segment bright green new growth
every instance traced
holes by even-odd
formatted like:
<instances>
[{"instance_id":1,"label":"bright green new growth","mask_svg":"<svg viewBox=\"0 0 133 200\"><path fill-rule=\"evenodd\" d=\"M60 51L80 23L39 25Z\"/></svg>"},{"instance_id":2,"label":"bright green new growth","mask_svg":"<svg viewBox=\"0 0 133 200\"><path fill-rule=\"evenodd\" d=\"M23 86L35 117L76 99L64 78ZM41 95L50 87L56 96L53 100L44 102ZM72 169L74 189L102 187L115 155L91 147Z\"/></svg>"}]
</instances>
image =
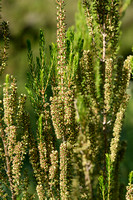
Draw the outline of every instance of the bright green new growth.
<instances>
[{"instance_id":1,"label":"bright green new growth","mask_svg":"<svg viewBox=\"0 0 133 200\"><path fill-rule=\"evenodd\" d=\"M107 175L106 181L102 175L99 177L99 183L101 192L102 196L101 194L103 200L107 199L107 200L111 199L111 186L113 178L112 175L113 170L113 166L111 162L110 155L108 154L106 154L106 177Z\"/></svg>"},{"instance_id":2,"label":"bright green new growth","mask_svg":"<svg viewBox=\"0 0 133 200\"><path fill-rule=\"evenodd\" d=\"M29 97L36 117L36 129L32 132L29 117L24 107L26 99L26 95L17 96L17 91L16 80L8 75L6 75L5 82L3 86L3 99L1 103L0 116L0 159L1 163L0 168L0 196L3 199L19 199L26 200L30 199L49 200L67 200L71 199L104 200L120 200L125 199L120 192L121 184L119 180L119 167L125 150L124 141L120 142L120 133L129 96L126 91L128 87L130 78L131 68L133 64L133 57L129 55L125 61L118 55L121 18L129 1L112 0L103 1L97 0L83 0L83 6L79 1L79 11L76 17L76 27L70 27L66 32L65 15L65 1L61 0L56 0L57 10L57 43L50 46L50 59L48 62L46 51L45 41L43 31L40 29L39 55L35 61L33 56L30 41L27 42L28 48L28 57L29 71L27 75L28 81L26 88ZM6 65L8 41L8 27L5 22L3 27L4 48L4 52L1 56L1 60L0 75ZM36 184L36 190L32 195L29 191L30 181L28 171L26 171L24 164L28 156L30 164L31 163ZM126 199L132 199L132 173L131 173L127 190Z\"/></svg>"},{"instance_id":3,"label":"bright green new growth","mask_svg":"<svg viewBox=\"0 0 133 200\"><path fill-rule=\"evenodd\" d=\"M129 175L129 183L127 187L126 200L132 200L133 198L133 183L132 185L133 179L133 171L131 171Z\"/></svg>"}]
</instances>

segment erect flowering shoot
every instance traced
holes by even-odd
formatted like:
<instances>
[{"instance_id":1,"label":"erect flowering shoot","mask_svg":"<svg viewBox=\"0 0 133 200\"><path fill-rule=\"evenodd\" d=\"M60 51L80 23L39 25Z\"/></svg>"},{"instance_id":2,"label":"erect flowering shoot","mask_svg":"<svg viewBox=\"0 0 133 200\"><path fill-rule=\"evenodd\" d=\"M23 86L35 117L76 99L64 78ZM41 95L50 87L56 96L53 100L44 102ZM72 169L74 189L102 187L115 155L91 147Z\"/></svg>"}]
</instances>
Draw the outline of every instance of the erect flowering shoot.
<instances>
[{"instance_id":1,"label":"erect flowering shoot","mask_svg":"<svg viewBox=\"0 0 133 200\"><path fill-rule=\"evenodd\" d=\"M50 108L51 106L51 112L53 124L55 131L57 139L61 139L64 135L64 126L63 122L64 112L63 107L63 103L60 99L59 100L57 96L55 96L51 98L51 103L52 101Z\"/></svg>"},{"instance_id":2,"label":"erect flowering shoot","mask_svg":"<svg viewBox=\"0 0 133 200\"><path fill-rule=\"evenodd\" d=\"M51 195L53 198L54 199L59 198L59 189L58 191L59 185L59 178L58 171L59 173L58 164L58 152L59 151L56 150L52 151L52 152L50 156L51 160L51 165L49 169L49 174L50 174L49 178L50 180L50 184L49 182L50 186Z\"/></svg>"},{"instance_id":3,"label":"erect flowering shoot","mask_svg":"<svg viewBox=\"0 0 133 200\"><path fill-rule=\"evenodd\" d=\"M118 152L119 144L120 132L122 127L122 123L123 121L124 115L128 100L129 100L129 96L127 95L125 95L122 103L120 106L119 111L117 113L116 118L113 129L113 138L111 139L110 150L111 153L110 154L111 162L114 163L116 159Z\"/></svg>"},{"instance_id":4,"label":"erect flowering shoot","mask_svg":"<svg viewBox=\"0 0 133 200\"><path fill-rule=\"evenodd\" d=\"M104 92L104 104L105 102L104 106L106 111L108 112L110 108L111 99L112 95L111 97L112 93L112 84L111 86L112 82L112 75L113 65L111 57L110 59L107 59L105 63L105 77Z\"/></svg>"},{"instance_id":5,"label":"erect flowering shoot","mask_svg":"<svg viewBox=\"0 0 133 200\"><path fill-rule=\"evenodd\" d=\"M121 68L116 76L118 85L116 85L114 89L115 93L114 93L115 95L113 104L114 106L113 110L116 116L115 120L114 118L113 137L111 141L110 147L111 157L111 161L114 162L116 158L118 149L119 142L120 132L122 125L123 120L125 111L127 104L127 103L129 99L129 95L127 95L126 90L128 88L130 79L131 67L131 60L132 56L128 56L126 60L124 62L122 67L120 62L120 64ZM119 72L121 76L119 77L118 78ZM119 103L119 104L117 103L118 101ZM115 105L116 103L116 107Z\"/></svg>"},{"instance_id":6,"label":"erect flowering shoot","mask_svg":"<svg viewBox=\"0 0 133 200\"><path fill-rule=\"evenodd\" d=\"M64 11L65 4L64 1L60 0L55 2L57 2L57 77L58 77L58 83L57 84L58 86L54 88L53 89L54 96L51 98L51 114L52 114L52 121L55 129L55 132L58 139L62 139L62 141L66 141L68 138L70 139L69 141L72 139L73 140L76 135L74 130L76 126L76 124L74 124L74 126L72 126L73 123L71 122L75 120L75 110L74 110L74 90L75 89L73 85L74 68L76 66L72 67L72 65L76 65L76 63L78 59L78 56L76 57L74 54L72 55L72 49L66 50L66 46L69 48L69 45L68 44L66 45L66 31L65 31L65 11ZM72 42L74 38L74 36L71 30L71 32L70 31L68 32L67 39L71 41L67 41L68 42L72 45ZM69 52L66 57L66 51ZM72 137L70 137L70 134ZM71 51L70 53L69 50ZM56 93L55 92L56 91Z\"/></svg>"},{"instance_id":7,"label":"erect flowering shoot","mask_svg":"<svg viewBox=\"0 0 133 200\"><path fill-rule=\"evenodd\" d=\"M66 142L63 142L60 146L60 182L61 198L63 200L67 200L68 198L67 181L68 183L67 178L67 146Z\"/></svg>"},{"instance_id":8,"label":"erect flowering shoot","mask_svg":"<svg viewBox=\"0 0 133 200\"><path fill-rule=\"evenodd\" d=\"M126 89L128 88L130 79L131 67L131 60L132 56L128 56L126 60L124 61L122 57L120 57L119 56L117 65L116 70L116 74L114 82L113 94L112 101L112 108L114 113L114 117L119 109L121 103L125 97L126 93Z\"/></svg>"},{"instance_id":9,"label":"erect flowering shoot","mask_svg":"<svg viewBox=\"0 0 133 200\"><path fill-rule=\"evenodd\" d=\"M66 15L65 17L65 12L64 8L65 4L63 0L56 0L57 6L57 51L58 49L57 60L58 60L57 63L58 77L59 75L60 88L62 92L63 95L63 93L64 88L63 90L64 81L63 77L65 68L66 68L66 28L65 19Z\"/></svg>"},{"instance_id":10,"label":"erect flowering shoot","mask_svg":"<svg viewBox=\"0 0 133 200\"><path fill-rule=\"evenodd\" d=\"M16 101L16 93L17 89L16 84L16 80L13 78L11 85L9 83L9 76L7 73L6 77L6 81L5 86L3 89L4 96L3 100L4 112L4 122L8 128L9 127L14 124L13 123L13 122L15 119L14 113L16 113L17 104Z\"/></svg>"}]
</instances>

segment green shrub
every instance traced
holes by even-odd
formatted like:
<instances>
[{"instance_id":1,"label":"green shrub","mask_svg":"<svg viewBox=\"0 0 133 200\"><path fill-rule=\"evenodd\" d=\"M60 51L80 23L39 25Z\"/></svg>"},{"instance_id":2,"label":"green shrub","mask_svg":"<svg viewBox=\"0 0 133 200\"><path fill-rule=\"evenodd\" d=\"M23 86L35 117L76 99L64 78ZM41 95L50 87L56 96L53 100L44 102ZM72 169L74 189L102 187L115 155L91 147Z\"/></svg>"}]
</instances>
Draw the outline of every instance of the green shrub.
<instances>
[{"instance_id":1,"label":"green shrub","mask_svg":"<svg viewBox=\"0 0 133 200\"><path fill-rule=\"evenodd\" d=\"M125 61L118 53L119 47L121 18L129 1L111 0L102 1L98 0L83 0L83 6L79 1L79 11L76 17L77 18L75 27L70 27L66 32L65 15L65 1L61 0L56 0L57 8L57 43L50 46L50 59L47 59L47 54L45 46L45 38L42 30L40 30L39 55L35 61L32 51L30 41L27 42L28 48L28 55L29 71L27 75L28 81L26 88L32 106L36 117L36 126L35 135L32 131L29 115L25 109L26 95L17 96L17 87L15 78L7 74L3 86L3 98L1 102L0 117L0 158L1 162L0 169L0 195L1 199L20 199L24 200L33 199L55 199L68 200L66 199L109 200L113 200L132 199L132 172L131 172L126 196L121 190L122 186L119 179L120 167L120 163L123 157L125 149L125 145L124 141L120 141L120 133L129 97L127 93L133 60L132 56L128 56ZM7 61L7 54L9 35L8 24L4 22L1 25L3 40L3 48L1 51L1 60L0 75L6 67ZM33 171L36 190L31 192L30 187L30 178L26 163L28 159L30 163Z\"/></svg>"}]
</instances>

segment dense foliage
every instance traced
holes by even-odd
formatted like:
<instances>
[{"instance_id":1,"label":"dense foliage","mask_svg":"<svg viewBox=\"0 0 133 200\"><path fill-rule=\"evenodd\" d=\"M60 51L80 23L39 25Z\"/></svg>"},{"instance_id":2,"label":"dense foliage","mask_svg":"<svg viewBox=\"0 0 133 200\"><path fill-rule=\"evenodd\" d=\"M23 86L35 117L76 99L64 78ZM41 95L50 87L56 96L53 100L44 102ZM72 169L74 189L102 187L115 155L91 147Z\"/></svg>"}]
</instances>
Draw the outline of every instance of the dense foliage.
<instances>
[{"instance_id":1,"label":"dense foliage","mask_svg":"<svg viewBox=\"0 0 133 200\"><path fill-rule=\"evenodd\" d=\"M45 199L59 199L63 200L72 199L85 199L90 200L94 199L113 200L132 199L132 172L130 173L126 196L119 178L120 170L120 163L123 158L125 150L125 142L120 140L120 134L125 113L129 97L127 90L132 70L133 56L128 56L125 61L122 56L118 56L121 18L127 6L127 2L118 0L109 0L105 1L95 0L83 0L83 3L79 2L79 10L75 27L70 27L66 32L65 13L65 1L61 0L56 0L57 8L57 43L50 45L50 60L47 57L44 34L40 29L39 56L34 59L30 41L27 42L28 48L28 55L29 71L27 75L28 82L25 87L36 117L36 128L34 135L30 122L30 117L28 113L25 109L26 95L17 96L17 87L15 78L7 74L3 86L3 98L1 102L0 117L0 193L0 199L23 199L21 200L36 199L42 200ZM7 51L9 43L9 35L8 24L2 21L1 26L2 42L0 75L6 67L7 61ZM28 160L32 169L36 188L34 192L30 190L30 178L26 163Z\"/></svg>"}]
</instances>

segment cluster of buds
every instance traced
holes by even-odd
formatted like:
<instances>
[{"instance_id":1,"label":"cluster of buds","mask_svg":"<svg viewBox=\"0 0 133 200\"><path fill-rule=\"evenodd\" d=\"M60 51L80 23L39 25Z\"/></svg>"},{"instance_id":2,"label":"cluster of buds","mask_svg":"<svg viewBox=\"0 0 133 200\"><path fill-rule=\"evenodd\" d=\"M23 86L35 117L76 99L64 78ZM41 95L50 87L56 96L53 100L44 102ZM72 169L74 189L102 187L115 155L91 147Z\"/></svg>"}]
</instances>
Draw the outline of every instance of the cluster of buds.
<instances>
[{"instance_id":1,"label":"cluster of buds","mask_svg":"<svg viewBox=\"0 0 133 200\"><path fill-rule=\"evenodd\" d=\"M63 93L63 84L64 86L63 79L64 71L66 67L66 31L65 16L65 12L64 8L65 4L63 0L56 0L57 4L57 43L58 53L57 60L58 58L57 66L59 67L57 67L60 83L60 88L62 91L62 95Z\"/></svg>"},{"instance_id":2,"label":"cluster of buds","mask_svg":"<svg viewBox=\"0 0 133 200\"><path fill-rule=\"evenodd\" d=\"M116 159L119 147L119 143L120 133L122 127L122 123L123 121L124 115L128 100L129 100L129 96L127 95L125 95L125 98L122 103L118 112L117 113L116 118L113 129L113 137L111 141L110 148L110 152L111 152L110 154L111 162L114 163Z\"/></svg>"}]
</instances>

